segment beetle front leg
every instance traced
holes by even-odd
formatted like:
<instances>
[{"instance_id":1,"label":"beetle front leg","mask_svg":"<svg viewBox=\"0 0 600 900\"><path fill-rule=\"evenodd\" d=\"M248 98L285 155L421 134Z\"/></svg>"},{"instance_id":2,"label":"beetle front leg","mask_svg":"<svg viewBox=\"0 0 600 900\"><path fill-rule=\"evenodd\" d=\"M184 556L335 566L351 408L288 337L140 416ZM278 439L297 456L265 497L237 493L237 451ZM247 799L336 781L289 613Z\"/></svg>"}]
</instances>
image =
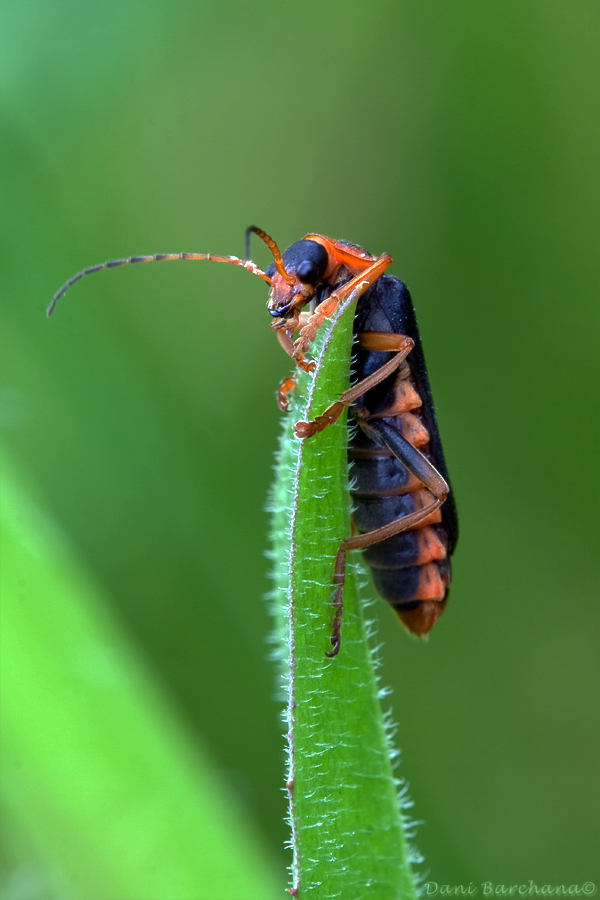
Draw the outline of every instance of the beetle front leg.
<instances>
[{"instance_id":1,"label":"beetle front leg","mask_svg":"<svg viewBox=\"0 0 600 900\"><path fill-rule=\"evenodd\" d=\"M291 391L295 388L297 381L297 377L295 373L283 379L277 391L277 401L279 409L283 411L289 411L290 403L288 396Z\"/></svg>"},{"instance_id":2,"label":"beetle front leg","mask_svg":"<svg viewBox=\"0 0 600 900\"><path fill-rule=\"evenodd\" d=\"M315 363L306 359L302 353L296 355L295 350L295 345L292 341L289 332L291 329L288 322L278 326L276 322L272 327L277 328L277 336L280 344L287 354L296 361L298 367L307 372L312 372L315 368Z\"/></svg>"}]
</instances>

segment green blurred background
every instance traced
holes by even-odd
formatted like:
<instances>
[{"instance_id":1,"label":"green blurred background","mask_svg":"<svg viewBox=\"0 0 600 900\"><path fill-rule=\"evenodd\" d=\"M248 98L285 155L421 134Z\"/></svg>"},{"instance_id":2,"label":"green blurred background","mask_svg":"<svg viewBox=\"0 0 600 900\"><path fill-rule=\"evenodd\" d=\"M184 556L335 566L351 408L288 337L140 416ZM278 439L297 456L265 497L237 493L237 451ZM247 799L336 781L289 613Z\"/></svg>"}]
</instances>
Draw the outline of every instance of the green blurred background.
<instances>
[{"instance_id":1,"label":"green blurred background","mask_svg":"<svg viewBox=\"0 0 600 900\"><path fill-rule=\"evenodd\" d=\"M273 391L290 367L268 327L265 284L232 267L195 263L133 267L85 279L65 297L51 322L43 313L56 288L82 267L120 256L181 250L243 255L243 230L251 223L266 228L283 247L313 230L394 256L393 272L408 282L415 300L461 523L451 604L427 645L408 639L383 601L376 605L384 662L382 680L393 687L392 705L417 819L425 820L416 841L438 883L597 883L597 673L594 655L597 615L596 370L598 182L598 4L589 0L451 0L321 3L161 0L5 0L3 32L4 433L50 515L62 531L187 732L207 747L231 794L284 869L283 751L274 666L267 658L266 499L279 426ZM254 261L268 265L266 248L255 246Z\"/></svg>"}]
</instances>

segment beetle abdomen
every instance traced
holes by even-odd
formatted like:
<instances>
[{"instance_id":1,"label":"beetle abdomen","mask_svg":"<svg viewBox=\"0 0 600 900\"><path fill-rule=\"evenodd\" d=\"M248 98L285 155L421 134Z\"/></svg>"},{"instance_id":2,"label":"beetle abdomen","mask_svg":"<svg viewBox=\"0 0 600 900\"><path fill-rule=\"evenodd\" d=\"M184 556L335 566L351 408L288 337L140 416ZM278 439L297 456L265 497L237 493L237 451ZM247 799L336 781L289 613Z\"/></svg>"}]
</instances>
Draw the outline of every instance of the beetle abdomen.
<instances>
[{"instance_id":1,"label":"beetle abdomen","mask_svg":"<svg viewBox=\"0 0 600 900\"><path fill-rule=\"evenodd\" d=\"M355 333L388 332L409 335L415 342L415 347L397 373L391 376L359 399L353 410L360 425L350 437L349 458L351 462L352 495L355 502L353 521L358 532L366 533L428 506L433 498L423 485L386 446L375 443L360 428L361 419L375 425L378 420L383 420L428 458L446 480L447 474L416 322L409 293L403 283L391 276L382 276L359 301L355 322ZM397 534L363 550L366 561L371 568L376 589L393 607L408 630L420 636L426 635L445 608L450 580L450 556L456 543L457 529L454 501L451 494L444 505L416 528ZM392 353L367 350L358 346L354 369L355 381L359 381L376 371L392 357Z\"/></svg>"}]
</instances>

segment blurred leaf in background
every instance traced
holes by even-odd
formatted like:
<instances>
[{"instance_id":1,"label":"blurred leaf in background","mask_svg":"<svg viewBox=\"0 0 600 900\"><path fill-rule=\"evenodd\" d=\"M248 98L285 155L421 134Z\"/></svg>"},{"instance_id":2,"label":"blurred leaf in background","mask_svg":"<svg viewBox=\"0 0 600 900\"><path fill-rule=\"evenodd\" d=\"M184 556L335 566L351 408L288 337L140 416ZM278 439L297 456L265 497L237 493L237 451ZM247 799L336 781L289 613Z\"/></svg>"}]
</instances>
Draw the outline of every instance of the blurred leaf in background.
<instances>
[{"instance_id":1,"label":"blurred leaf in background","mask_svg":"<svg viewBox=\"0 0 600 900\"><path fill-rule=\"evenodd\" d=\"M3 30L4 420L9 444L38 486L44 503L102 590L103 602L151 668L190 732L207 743L248 815L278 854L285 838L281 725L266 644L265 503L278 427L273 391L289 366L268 328L265 286L246 272L202 263L139 267L96 275L73 288L49 323L43 313L55 290L81 267L124 255L185 250L243 255L243 229L253 222L269 230L283 247L312 230L394 255L393 272L409 283L415 301L462 526L450 606L427 646L407 640L383 602L378 607L384 646L384 682L391 684L404 768L420 820L419 844L436 882L600 882L596 860L597 816L594 623L597 615L597 421L592 414L597 373L598 5L592 0L505 0L501 5L455 0L317 4L116 0L83 4L68 0L5 0ZM267 252L258 247L255 262L267 264Z\"/></svg>"},{"instance_id":2,"label":"blurred leaf in background","mask_svg":"<svg viewBox=\"0 0 600 900\"><path fill-rule=\"evenodd\" d=\"M107 615L108 609L63 542L52 522L44 517L19 476L3 455L2 499L3 594L2 663L3 707L2 819L8 850L1 895L12 900L28 897L83 897L87 900L169 898L218 900L275 897L279 892L260 841L251 833L199 742L193 747L150 677Z\"/></svg>"}]
</instances>

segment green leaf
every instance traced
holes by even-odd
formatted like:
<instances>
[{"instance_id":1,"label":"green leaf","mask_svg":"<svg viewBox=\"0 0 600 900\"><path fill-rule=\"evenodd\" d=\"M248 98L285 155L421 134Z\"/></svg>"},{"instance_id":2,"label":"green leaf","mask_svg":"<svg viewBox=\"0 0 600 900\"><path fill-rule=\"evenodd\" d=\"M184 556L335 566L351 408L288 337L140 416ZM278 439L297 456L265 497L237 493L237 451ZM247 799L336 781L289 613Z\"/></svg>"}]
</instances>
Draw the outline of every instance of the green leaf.
<instances>
[{"instance_id":1,"label":"green leaf","mask_svg":"<svg viewBox=\"0 0 600 900\"><path fill-rule=\"evenodd\" d=\"M410 859L391 761L392 752L379 702L378 687L357 585L365 579L358 561L349 554L345 588L341 647L338 657L327 659L334 611L331 604L333 565L341 541L350 533L346 417L305 442L293 437L292 423L315 418L348 387L354 303L347 304L322 328L312 350L317 366L313 375L301 374L286 421L273 497L275 578L274 603L285 650L282 654L287 669L290 815L293 855L293 888L301 897L385 900L416 897Z\"/></svg>"},{"instance_id":2,"label":"green leaf","mask_svg":"<svg viewBox=\"0 0 600 900\"><path fill-rule=\"evenodd\" d=\"M80 900L238 900L242 897L260 900L281 895L260 840L250 833L242 814L202 747L192 742L115 621L108 616L105 602L57 531L20 483L11 468L3 479L3 549L2 708L4 755L2 770L2 801L12 842L7 851L13 869L4 877L4 897L56 897ZM198 684L198 690L211 690L210 684Z\"/></svg>"}]
</instances>

